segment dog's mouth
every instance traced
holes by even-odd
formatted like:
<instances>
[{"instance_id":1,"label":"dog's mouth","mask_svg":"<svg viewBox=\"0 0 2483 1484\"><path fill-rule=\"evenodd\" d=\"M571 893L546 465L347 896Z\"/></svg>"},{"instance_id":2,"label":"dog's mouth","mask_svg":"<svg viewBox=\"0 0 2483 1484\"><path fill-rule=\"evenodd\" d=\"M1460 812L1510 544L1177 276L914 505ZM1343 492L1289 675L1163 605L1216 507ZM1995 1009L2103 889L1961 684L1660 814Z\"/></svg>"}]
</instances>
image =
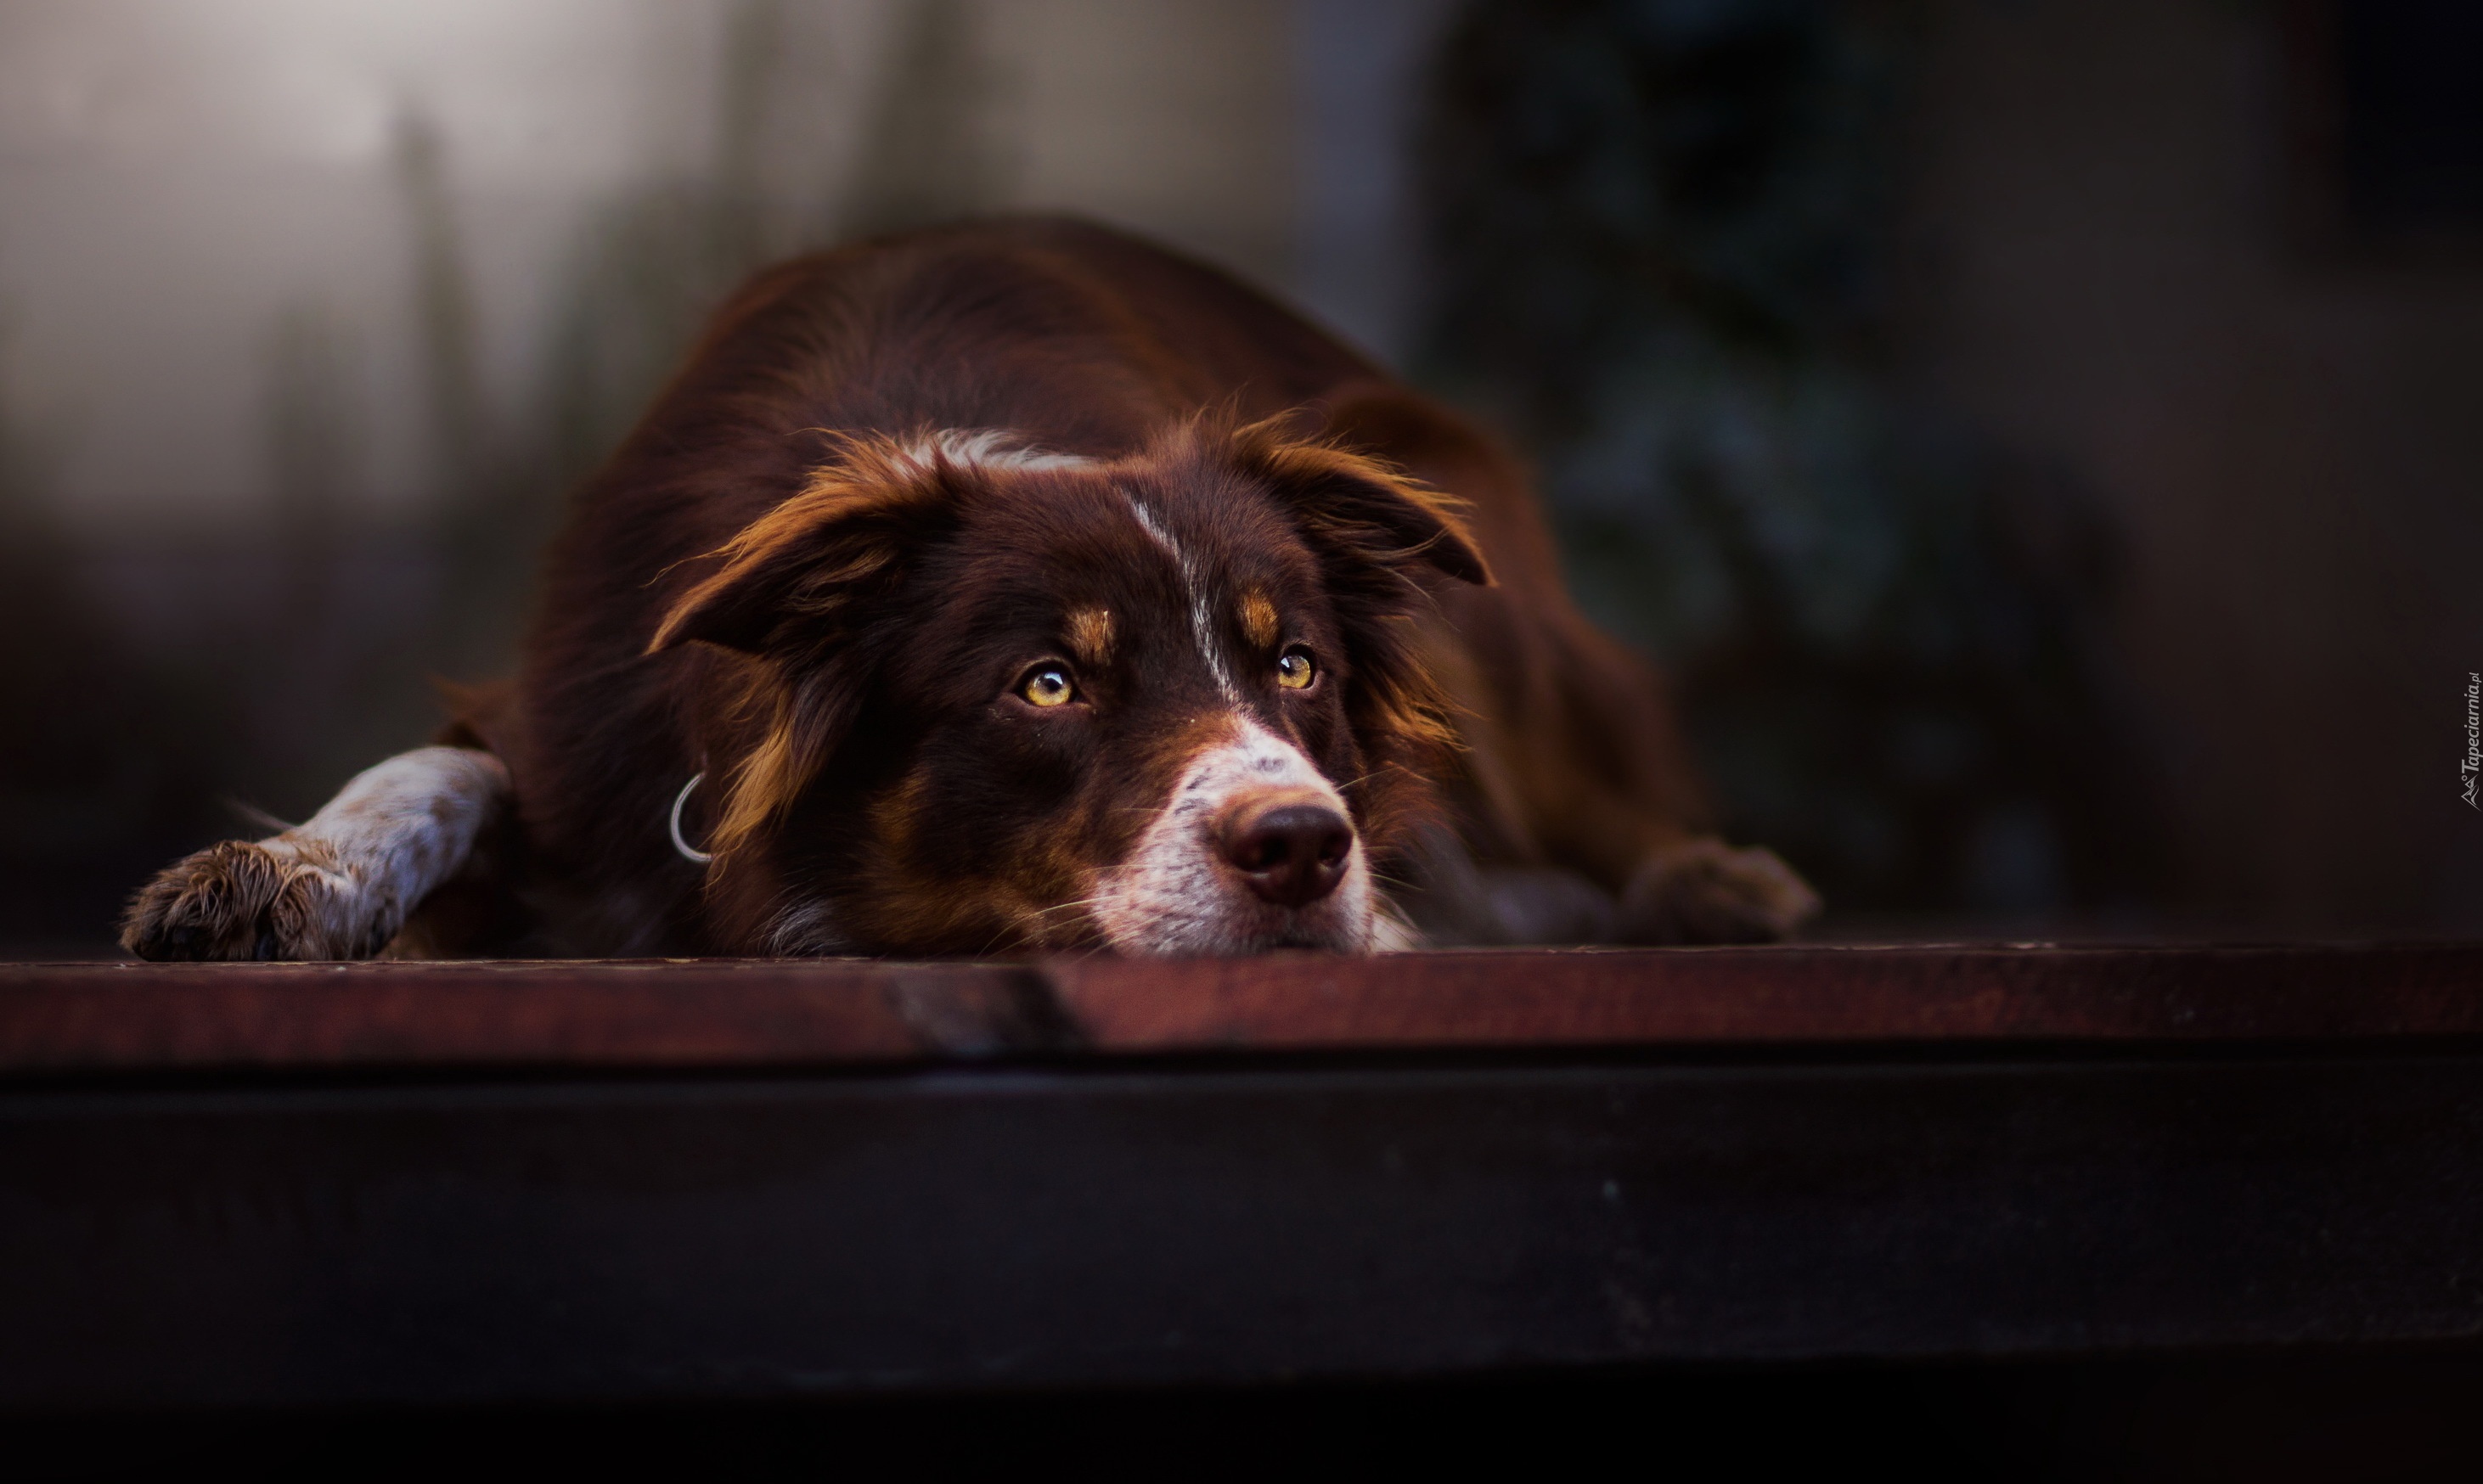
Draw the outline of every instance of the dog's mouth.
<instances>
[{"instance_id":1,"label":"dog's mouth","mask_svg":"<svg viewBox=\"0 0 2483 1484\"><path fill-rule=\"evenodd\" d=\"M1246 720L1238 722L1233 736L1194 757L1125 861L1102 873L1092 898L1096 921L1108 944L1124 952L1185 955L1244 954L1289 947L1358 952L1373 948L1376 914L1369 865L1342 796L1298 750Z\"/></svg>"}]
</instances>

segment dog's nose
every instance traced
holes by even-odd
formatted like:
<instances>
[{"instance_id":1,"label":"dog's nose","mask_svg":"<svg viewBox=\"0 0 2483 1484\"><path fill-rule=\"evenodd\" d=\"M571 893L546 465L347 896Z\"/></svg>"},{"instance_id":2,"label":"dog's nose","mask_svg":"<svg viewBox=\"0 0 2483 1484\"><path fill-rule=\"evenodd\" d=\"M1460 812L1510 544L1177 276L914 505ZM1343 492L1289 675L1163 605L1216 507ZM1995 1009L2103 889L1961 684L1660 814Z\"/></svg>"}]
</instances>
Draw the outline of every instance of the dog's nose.
<instances>
[{"instance_id":1,"label":"dog's nose","mask_svg":"<svg viewBox=\"0 0 2483 1484\"><path fill-rule=\"evenodd\" d=\"M1301 802L1297 799L1241 805L1228 815L1220 836L1225 857L1243 876L1253 892L1268 902L1299 909L1330 893L1342 880L1354 839L1352 827L1343 814L1325 804Z\"/></svg>"}]
</instances>

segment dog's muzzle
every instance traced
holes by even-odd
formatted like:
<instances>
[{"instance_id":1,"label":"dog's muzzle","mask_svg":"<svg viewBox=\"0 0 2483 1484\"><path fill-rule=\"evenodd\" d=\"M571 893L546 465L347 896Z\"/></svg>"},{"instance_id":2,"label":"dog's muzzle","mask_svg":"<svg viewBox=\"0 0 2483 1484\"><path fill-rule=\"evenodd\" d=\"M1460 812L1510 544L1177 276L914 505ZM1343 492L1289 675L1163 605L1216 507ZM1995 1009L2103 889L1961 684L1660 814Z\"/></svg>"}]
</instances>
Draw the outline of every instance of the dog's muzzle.
<instances>
[{"instance_id":1,"label":"dog's muzzle","mask_svg":"<svg viewBox=\"0 0 2483 1484\"><path fill-rule=\"evenodd\" d=\"M1096 920L1112 945L1128 953L1237 954L1293 946L1358 952L1374 947L1375 901L1369 869L1342 796L1298 749L1246 719L1237 718L1231 734L1193 758L1124 862L1103 873L1091 897Z\"/></svg>"}]
</instances>

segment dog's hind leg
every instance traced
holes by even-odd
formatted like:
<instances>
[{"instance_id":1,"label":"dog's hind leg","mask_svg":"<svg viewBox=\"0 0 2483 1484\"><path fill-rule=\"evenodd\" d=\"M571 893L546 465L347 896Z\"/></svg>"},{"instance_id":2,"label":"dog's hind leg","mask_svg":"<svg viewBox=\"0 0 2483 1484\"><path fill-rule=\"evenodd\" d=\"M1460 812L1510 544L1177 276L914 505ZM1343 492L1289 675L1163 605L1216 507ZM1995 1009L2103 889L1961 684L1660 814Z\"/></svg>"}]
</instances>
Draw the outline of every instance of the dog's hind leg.
<instances>
[{"instance_id":1,"label":"dog's hind leg","mask_svg":"<svg viewBox=\"0 0 2483 1484\"><path fill-rule=\"evenodd\" d=\"M368 958L387 946L420 901L464 867L481 834L506 808L511 786L507 767L489 752L435 745L397 755L358 775L309 821L263 840L223 842L174 863L139 892L123 916L121 946L147 959L314 960Z\"/></svg>"}]
</instances>

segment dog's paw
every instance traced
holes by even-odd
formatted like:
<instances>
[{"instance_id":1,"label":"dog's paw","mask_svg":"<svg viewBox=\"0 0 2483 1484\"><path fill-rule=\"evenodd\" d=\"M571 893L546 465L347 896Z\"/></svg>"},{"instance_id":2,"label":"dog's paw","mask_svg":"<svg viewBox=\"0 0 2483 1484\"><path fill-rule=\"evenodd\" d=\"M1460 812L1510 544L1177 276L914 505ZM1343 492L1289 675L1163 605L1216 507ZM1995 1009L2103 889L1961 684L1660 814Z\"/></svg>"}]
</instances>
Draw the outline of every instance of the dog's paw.
<instances>
[{"instance_id":1,"label":"dog's paw","mask_svg":"<svg viewBox=\"0 0 2483 1484\"><path fill-rule=\"evenodd\" d=\"M1697 838L1655 854L1642 864L1622 894L1620 920L1622 935L1627 941L1647 943L1714 943L1773 941L1786 938L1821 909L1818 893L1773 852L1762 848L1734 848L1716 838Z\"/></svg>"},{"instance_id":2,"label":"dog's paw","mask_svg":"<svg viewBox=\"0 0 2483 1484\"><path fill-rule=\"evenodd\" d=\"M366 957L383 947L395 931L397 913L373 910L362 889L316 849L278 837L263 842L228 841L201 850L166 869L137 894L124 914L120 941L127 951L149 960L318 960Z\"/></svg>"}]
</instances>

